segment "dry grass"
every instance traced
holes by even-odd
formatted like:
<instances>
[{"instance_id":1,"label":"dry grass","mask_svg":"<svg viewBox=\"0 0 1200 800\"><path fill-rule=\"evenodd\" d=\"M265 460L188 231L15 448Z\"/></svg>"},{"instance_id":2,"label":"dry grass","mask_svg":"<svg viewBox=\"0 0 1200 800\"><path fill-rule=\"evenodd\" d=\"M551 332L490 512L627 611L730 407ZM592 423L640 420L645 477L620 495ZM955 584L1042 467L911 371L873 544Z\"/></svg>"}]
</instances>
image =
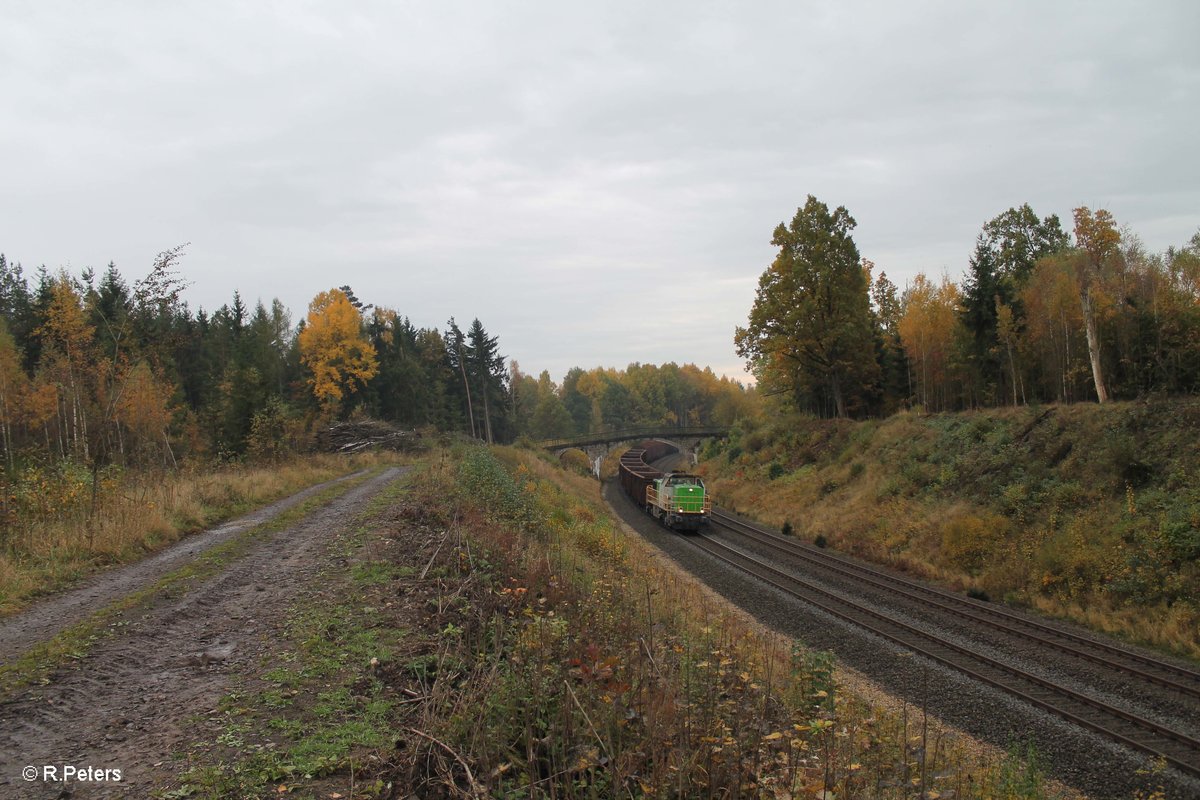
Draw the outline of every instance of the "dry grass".
<instances>
[{"instance_id":1,"label":"dry grass","mask_svg":"<svg viewBox=\"0 0 1200 800\"><path fill-rule=\"evenodd\" d=\"M28 604L34 597L60 588L104 566L136 560L191 533L282 498L311 485L394 459L394 455L363 454L350 457L317 455L269 466L230 466L212 470L185 470L170 472L107 472L100 481L95 514L91 513L91 475L84 470L65 466L28 470L8 489L6 523L0 536L0 614L11 614Z\"/></svg>"},{"instance_id":2,"label":"dry grass","mask_svg":"<svg viewBox=\"0 0 1200 800\"><path fill-rule=\"evenodd\" d=\"M832 656L808 651L755 625L686 576L661 564L650 547L612 521L593 482L525 453L501 449L502 472L487 453L470 455L454 478L459 505L441 512L457 548L451 562L472 592L462 595L461 614L449 636L458 646L438 662L472 666L452 681L437 681L419 726L460 756L456 764L423 747L421 764L439 760L438 787L449 797L468 763L480 790L495 796L561 797L902 797L917 791L960 797L1049 797L1046 785L1017 757L990 758L909 708L882 707L844 692L834 676ZM426 508L455 495L445 482L425 486ZM1014 774L1026 782L1020 792L999 791Z\"/></svg>"},{"instance_id":3,"label":"dry grass","mask_svg":"<svg viewBox=\"0 0 1200 800\"><path fill-rule=\"evenodd\" d=\"M725 446L711 450L700 467L718 502L777 527L788 521L798 537L811 541L819 536L835 547L961 589L969 588L1200 660L1200 472L1200 401L1181 401L1009 409L923 416L911 413L860 423L799 418L745 426Z\"/></svg>"}]
</instances>

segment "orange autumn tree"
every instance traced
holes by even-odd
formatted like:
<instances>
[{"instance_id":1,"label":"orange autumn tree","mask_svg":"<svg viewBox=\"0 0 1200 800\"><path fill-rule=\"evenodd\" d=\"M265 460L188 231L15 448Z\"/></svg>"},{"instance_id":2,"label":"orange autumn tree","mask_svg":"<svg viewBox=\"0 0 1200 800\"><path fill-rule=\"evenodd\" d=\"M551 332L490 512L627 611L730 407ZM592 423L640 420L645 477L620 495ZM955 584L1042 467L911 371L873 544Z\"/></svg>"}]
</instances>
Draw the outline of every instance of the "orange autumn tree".
<instances>
[{"instance_id":1,"label":"orange autumn tree","mask_svg":"<svg viewBox=\"0 0 1200 800\"><path fill-rule=\"evenodd\" d=\"M119 389L113 396L113 418L119 453L124 455L128 446L152 449L153 442L161 441L164 445L164 455L174 463L167 432L171 419L170 400L172 388L167 382L159 379L146 361L142 360L122 369L116 380Z\"/></svg>"},{"instance_id":2,"label":"orange autumn tree","mask_svg":"<svg viewBox=\"0 0 1200 800\"><path fill-rule=\"evenodd\" d=\"M56 386L59 405L57 412L60 456L71 455L86 461L89 454L88 427L89 417L94 416L94 388L89 379L94 379L96 363L93 350L94 330L86 318L82 299L74 283L64 270L49 281L48 303L44 312L44 320L34 333L40 338L43 347L39 365L38 383Z\"/></svg>"},{"instance_id":3,"label":"orange autumn tree","mask_svg":"<svg viewBox=\"0 0 1200 800\"><path fill-rule=\"evenodd\" d=\"M960 296L958 287L944 276L939 286L920 272L902 296L898 332L913 370L918 401L928 410L939 411L952 407L951 371Z\"/></svg>"},{"instance_id":4,"label":"orange autumn tree","mask_svg":"<svg viewBox=\"0 0 1200 800\"><path fill-rule=\"evenodd\" d=\"M375 352L364 332L361 314L344 292L338 289L320 293L311 301L304 329L299 334L299 345L302 363L311 371L309 383L316 398L326 414L334 417L348 395L375 376L378 371L378 364Z\"/></svg>"}]
</instances>

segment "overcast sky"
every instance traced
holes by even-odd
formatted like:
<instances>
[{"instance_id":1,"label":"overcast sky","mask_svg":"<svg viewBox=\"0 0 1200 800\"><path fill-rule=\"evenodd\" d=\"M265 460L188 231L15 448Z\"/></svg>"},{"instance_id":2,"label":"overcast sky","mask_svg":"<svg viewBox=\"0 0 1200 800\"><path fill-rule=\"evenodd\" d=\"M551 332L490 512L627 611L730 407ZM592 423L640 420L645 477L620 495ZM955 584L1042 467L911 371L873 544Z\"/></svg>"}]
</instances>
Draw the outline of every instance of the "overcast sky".
<instances>
[{"instance_id":1,"label":"overcast sky","mask_svg":"<svg viewBox=\"0 0 1200 800\"><path fill-rule=\"evenodd\" d=\"M116 265L128 279L144 275L157 252L187 241L188 304L213 310L239 290L249 302L279 297L300 320L315 293L348 282L363 301L393 307L422 327L478 318L527 372L643 362L693 362L741 378L731 338L751 307L757 278L773 258L770 233L812 195L855 216L857 247L901 286L919 271L960 279L982 223L1021 202L1069 221L1074 206L1106 207L1156 251L1185 243L1200 225L1200 2L815 3L515 2L4 2L0 6L0 251L27 269Z\"/></svg>"}]
</instances>

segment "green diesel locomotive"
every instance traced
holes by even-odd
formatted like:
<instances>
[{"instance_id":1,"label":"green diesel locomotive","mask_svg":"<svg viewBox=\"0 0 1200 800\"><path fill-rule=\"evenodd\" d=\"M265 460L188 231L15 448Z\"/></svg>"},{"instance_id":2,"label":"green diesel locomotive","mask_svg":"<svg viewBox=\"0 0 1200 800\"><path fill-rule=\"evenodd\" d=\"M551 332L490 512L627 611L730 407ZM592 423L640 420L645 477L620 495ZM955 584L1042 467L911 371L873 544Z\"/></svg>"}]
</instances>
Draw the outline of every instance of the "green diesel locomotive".
<instances>
[{"instance_id":1,"label":"green diesel locomotive","mask_svg":"<svg viewBox=\"0 0 1200 800\"><path fill-rule=\"evenodd\" d=\"M670 529L693 531L708 521L711 510L711 502L706 493L703 481L699 476L682 473L671 473L653 481L646 491L647 510Z\"/></svg>"},{"instance_id":2,"label":"green diesel locomotive","mask_svg":"<svg viewBox=\"0 0 1200 800\"><path fill-rule=\"evenodd\" d=\"M708 521L711 511L711 501L699 476L683 473L663 473L647 464L647 457L654 460L675 449L660 442L648 442L646 447L631 449L622 456L619 463L619 476L622 487L635 503L669 528L682 531L696 531Z\"/></svg>"}]
</instances>

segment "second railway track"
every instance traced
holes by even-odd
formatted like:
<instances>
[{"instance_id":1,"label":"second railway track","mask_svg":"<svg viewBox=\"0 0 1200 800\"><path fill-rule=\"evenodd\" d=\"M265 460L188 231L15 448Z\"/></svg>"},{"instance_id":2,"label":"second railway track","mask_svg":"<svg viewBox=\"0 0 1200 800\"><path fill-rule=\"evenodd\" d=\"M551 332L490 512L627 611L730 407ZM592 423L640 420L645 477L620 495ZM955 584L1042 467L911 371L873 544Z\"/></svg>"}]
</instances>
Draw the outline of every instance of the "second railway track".
<instances>
[{"instance_id":1,"label":"second railway track","mask_svg":"<svg viewBox=\"0 0 1200 800\"><path fill-rule=\"evenodd\" d=\"M714 511L712 523L821 570L833 573L868 586L901 596L915 603L1036 644L1168 689L1190 698L1200 699L1200 672L1055 627L987 603L901 577L884 570L770 532L720 511Z\"/></svg>"},{"instance_id":2,"label":"second railway track","mask_svg":"<svg viewBox=\"0 0 1200 800\"><path fill-rule=\"evenodd\" d=\"M924 656L1133 749L1163 760L1185 773L1200 778L1200 739L1141 714L1130 712L1092 694L1033 673L944 636L939 635L808 580L795 571L771 564L709 536L691 537L697 546L716 558L822 610ZM712 523L750 539L777 554L784 554L817 569L961 619L1029 642L1032 647L1047 648L1088 662L1100 670L1118 670L1127 679L1149 682L1178 697L1193 700L1200 696L1200 674L1133 652L1084 637L949 592L924 585L779 536L717 511Z\"/></svg>"}]
</instances>

